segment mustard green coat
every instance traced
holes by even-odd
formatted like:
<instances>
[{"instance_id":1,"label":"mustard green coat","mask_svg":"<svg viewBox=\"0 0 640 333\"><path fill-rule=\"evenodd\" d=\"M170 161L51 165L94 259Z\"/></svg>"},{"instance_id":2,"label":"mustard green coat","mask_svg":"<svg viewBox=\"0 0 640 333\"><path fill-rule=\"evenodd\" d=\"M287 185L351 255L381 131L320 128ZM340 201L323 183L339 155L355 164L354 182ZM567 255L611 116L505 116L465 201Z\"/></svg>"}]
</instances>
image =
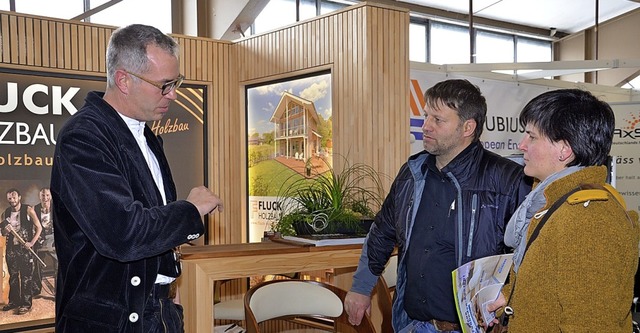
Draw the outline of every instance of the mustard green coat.
<instances>
[{"instance_id":1,"label":"mustard green coat","mask_svg":"<svg viewBox=\"0 0 640 333\"><path fill-rule=\"evenodd\" d=\"M509 323L509 333L558 332L569 333L586 332L628 333L632 332L630 308L632 304L634 285L634 277L638 263L638 249L640 238L640 229L637 212L626 212L612 195L602 190L576 192L551 215L539 234L527 251L517 274L515 287L510 304L514 311ZM606 167L588 167L549 184L544 193L548 203L541 211L545 210L563 195L580 184L593 183L602 184L606 178ZM527 241L540 220L534 217L529 227ZM503 289L508 300L512 285L506 285ZM511 284L515 274L512 269Z\"/></svg>"}]
</instances>

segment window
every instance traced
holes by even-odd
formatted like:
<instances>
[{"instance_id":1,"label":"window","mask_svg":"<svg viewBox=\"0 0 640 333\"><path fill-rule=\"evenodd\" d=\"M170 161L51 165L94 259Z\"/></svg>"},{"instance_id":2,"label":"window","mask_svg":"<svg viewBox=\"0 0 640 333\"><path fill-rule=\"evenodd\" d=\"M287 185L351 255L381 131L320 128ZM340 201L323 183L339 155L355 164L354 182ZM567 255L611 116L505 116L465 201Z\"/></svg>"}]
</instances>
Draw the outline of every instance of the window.
<instances>
[{"instance_id":1,"label":"window","mask_svg":"<svg viewBox=\"0 0 640 333\"><path fill-rule=\"evenodd\" d=\"M470 63L470 46L468 29L464 27L436 22L431 22L430 62L436 64L453 64Z\"/></svg>"},{"instance_id":2,"label":"window","mask_svg":"<svg viewBox=\"0 0 640 333\"><path fill-rule=\"evenodd\" d=\"M254 29L255 33L261 33L279 28L296 22L296 4L295 0L270 0L259 15L256 18L254 22Z\"/></svg>"},{"instance_id":3,"label":"window","mask_svg":"<svg viewBox=\"0 0 640 333\"><path fill-rule=\"evenodd\" d=\"M58 2L47 0L33 0L27 1L23 0L21 1L15 1L16 12L41 16L51 17L65 19L69 19L83 13L84 12L82 0L67 1L63 7ZM9 8L9 1L7 0L7 11Z\"/></svg>"},{"instance_id":4,"label":"window","mask_svg":"<svg viewBox=\"0 0 640 333\"><path fill-rule=\"evenodd\" d=\"M547 41L537 40L530 38L518 37L516 45L516 62L548 62L552 61L552 53L551 42Z\"/></svg>"},{"instance_id":5,"label":"window","mask_svg":"<svg viewBox=\"0 0 640 333\"><path fill-rule=\"evenodd\" d=\"M276 29L296 22L296 0L270 0L263 10L256 18L253 24L252 33L260 33ZM341 9L355 3L354 1L338 0L328 1L330 0L300 0L299 20L305 20L317 16L317 6L320 5L320 14L324 14Z\"/></svg>"},{"instance_id":6,"label":"window","mask_svg":"<svg viewBox=\"0 0 640 333\"><path fill-rule=\"evenodd\" d=\"M135 1L123 1L118 3L91 16L87 21L94 23L115 26L123 26L134 23L140 23L154 26L162 31L166 33L171 33L171 0L137 0ZM15 2L16 8L16 12L27 14L49 17L64 19L70 19L84 13L84 0L65 0L64 5L60 5L60 1L42 0L21 0ZM108 2L110 0L90 0L90 8L94 8ZM9 1L0 1L0 10L9 10ZM140 15L140 13L148 12L150 8L153 8L153 15Z\"/></svg>"},{"instance_id":7,"label":"window","mask_svg":"<svg viewBox=\"0 0 640 333\"><path fill-rule=\"evenodd\" d=\"M357 2L353 1L336 1L324 0L320 0L321 8L320 6L320 11L321 15L324 14L339 10L355 3Z\"/></svg>"},{"instance_id":8,"label":"window","mask_svg":"<svg viewBox=\"0 0 640 333\"><path fill-rule=\"evenodd\" d=\"M428 41L427 32L427 26L423 23L410 23L409 30L410 40L409 55L410 61L423 62L427 62L427 39Z\"/></svg>"},{"instance_id":9,"label":"window","mask_svg":"<svg viewBox=\"0 0 640 333\"><path fill-rule=\"evenodd\" d=\"M90 21L93 23L120 26L124 26L135 23L150 25L155 27L165 33L172 33L171 0L137 0L135 1L122 1L114 5L91 16ZM109 0L91 0L91 6L93 8ZM141 13L147 13L152 9L153 15L146 15ZM96 2L102 3L93 5Z\"/></svg>"},{"instance_id":10,"label":"window","mask_svg":"<svg viewBox=\"0 0 640 333\"><path fill-rule=\"evenodd\" d=\"M632 89L640 89L640 76L636 76L636 77L627 83L622 86L621 88Z\"/></svg>"},{"instance_id":11,"label":"window","mask_svg":"<svg viewBox=\"0 0 640 333\"><path fill-rule=\"evenodd\" d=\"M515 58L514 51L514 36L481 30L477 30L476 39L476 57L475 59L476 63L501 63L514 62Z\"/></svg>"},{"instance_id":12,"label":"window","mask_svg":"<svg viewBox=\"0 0 640 333\"><path fill-rule=\"evenodd\" d=\"M300 0L300 11L299 16L300 20L304 20L312 18L316 16L317 16L316 0Z\"/></svg>"},{"instance_id":13,"label":"window","mask_svg":"<svg viewBox=\"0 0 640 333\"><path fill-rule=\"evenodd\" d=\"M437 64L458 64L470 62L470 45L468 27L415 17L412 16L409 29L410 38L409 49L409 56L411 61L426 62ZM475 39L476 54L475 63L543 62L552 61L552 42L545 40L526 37L476 28Z\"/></svg>"}]
</instances>

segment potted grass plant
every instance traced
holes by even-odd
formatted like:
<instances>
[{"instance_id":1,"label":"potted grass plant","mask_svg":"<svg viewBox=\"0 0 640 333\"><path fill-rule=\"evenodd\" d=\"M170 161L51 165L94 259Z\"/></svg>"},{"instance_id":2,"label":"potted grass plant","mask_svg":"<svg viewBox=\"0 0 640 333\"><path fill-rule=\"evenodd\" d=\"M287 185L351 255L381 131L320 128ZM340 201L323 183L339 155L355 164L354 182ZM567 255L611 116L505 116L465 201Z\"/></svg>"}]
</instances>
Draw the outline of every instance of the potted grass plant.
<instances>
[{"instance_id":1,"label":"potted grass plant","mask_svg":"<svg viewBox=\"0 0 640 333\"><path fill-rule=\"evenodd\" d=\"M367 233L375 215L381 205L384 193L381 175L370 166L362 163L350 163L345 157L341 169L336 169L323 158L324 168L307 167L306 175L291 182L286 182L287 186L280 189L278 196L278 200L282 209L280 219L273 227L274 231L284 235L334 234L359 235Z\"/></svg>"}]
</instances>

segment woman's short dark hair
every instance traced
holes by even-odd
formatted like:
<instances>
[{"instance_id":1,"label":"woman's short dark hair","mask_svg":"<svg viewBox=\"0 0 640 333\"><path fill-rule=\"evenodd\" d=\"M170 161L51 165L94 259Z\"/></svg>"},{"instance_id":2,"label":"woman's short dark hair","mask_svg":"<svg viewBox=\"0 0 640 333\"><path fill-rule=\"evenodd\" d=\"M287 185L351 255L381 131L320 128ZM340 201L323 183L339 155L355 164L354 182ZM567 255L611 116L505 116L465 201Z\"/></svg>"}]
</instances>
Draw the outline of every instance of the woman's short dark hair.
<instances>
[{"instance_id":1,"label":"woman's short dark hair","mask_svg":"<svg viewBox=\"0 0 640 333\"><path fill-rule=\"evenodd\" d=\"M476 128L474 134L474 141L478 141L482 133L486 118L487 108L486 100L477 86L464 79L452 79L439 82L425 92L425 97L426 103L429 107L434 108L440 103L456 111L463 122L472 118L476 123Z\"/></svg>"},{"instance_id":2,"label":"woman's short dark hair","mask_svg":"<svg viewBox=\"0 0 640 333\"><path fill-rule=\"evenodd\" d=\"M582 166L605 165L611 148L615 123L614 113L609 105L605 102L600 100L589 92L577 89L562 89L546 92L532 99L523 109L520 114L520 122L523 126L532 125L545 137L553 142L566 141L572 149L576 158L566 166L578 165Z\"/></svg>"}]
</instances>

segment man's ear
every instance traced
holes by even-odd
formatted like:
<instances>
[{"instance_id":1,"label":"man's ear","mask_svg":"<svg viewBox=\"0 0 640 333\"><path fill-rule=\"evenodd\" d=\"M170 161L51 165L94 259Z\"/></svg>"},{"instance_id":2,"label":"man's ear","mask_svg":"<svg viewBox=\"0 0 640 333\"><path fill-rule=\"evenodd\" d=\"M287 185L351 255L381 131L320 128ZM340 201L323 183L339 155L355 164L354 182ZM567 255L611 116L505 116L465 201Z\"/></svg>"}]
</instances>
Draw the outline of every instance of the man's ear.
<instances>
[{"instance_id":1,"label":"man's ear","mask_svg":"<svg viewBox=\"0 0 640 333\"><path fill-rule=\"evenodd\" d=\"M477 122L473 119L469 119L463 122L463 136L468 137L472 137L474 134L477 126Z\"/></svg>"},{"instance_id":2,"label":"man's ear","mask_svg":"<svg viewBox=\"0 0 640 333\"><path fill-rule=\"evenodd\" d=\"M115 77L114 79L115 85L124 95L128 95L130 87L133 83L130 76L124 71L122 70L117 70L115 73Z\"/></svg>"}]
</instances>

